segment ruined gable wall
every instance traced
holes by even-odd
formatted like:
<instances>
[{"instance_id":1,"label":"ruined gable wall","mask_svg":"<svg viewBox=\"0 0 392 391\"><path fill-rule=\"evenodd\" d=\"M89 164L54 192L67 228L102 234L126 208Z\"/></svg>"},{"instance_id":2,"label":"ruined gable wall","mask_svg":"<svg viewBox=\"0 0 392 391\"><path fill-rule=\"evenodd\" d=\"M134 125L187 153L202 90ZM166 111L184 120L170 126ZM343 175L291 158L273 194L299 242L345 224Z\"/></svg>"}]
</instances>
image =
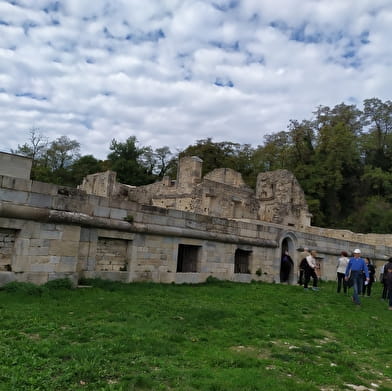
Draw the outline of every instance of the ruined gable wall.
<instances>
[{"instance_id":1,"label":"ruined gable wall","mask_svg":"<svg viewBox=\"0 0 392 391\"><path fill-rule=\"evenodd\" d=\"M259 173L257 178L256 193L256 198L260 201L259 216L260 220L265 221L288 225L301 225L306 226L310 225L310 217L304 193L298 182L292 173L286 170L278 170L271 172Z\"/></svg>"}]
</instances>

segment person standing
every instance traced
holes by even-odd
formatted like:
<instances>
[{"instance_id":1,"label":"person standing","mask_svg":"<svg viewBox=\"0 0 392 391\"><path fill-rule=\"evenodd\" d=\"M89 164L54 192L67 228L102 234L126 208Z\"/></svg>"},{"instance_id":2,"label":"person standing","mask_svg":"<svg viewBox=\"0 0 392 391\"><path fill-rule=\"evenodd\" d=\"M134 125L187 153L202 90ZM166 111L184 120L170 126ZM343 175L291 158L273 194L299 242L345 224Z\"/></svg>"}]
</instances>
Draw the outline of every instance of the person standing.
<instances>
[{"instance_id":1,"label":"person standing","mask_svg":"<svg viewBox=\"0 0 392 391\"><path fill-rule=\"evenodd\" d=\"M337 293L341 293L340 292L343 285L343 289L344 293L347 293L347 284L345 278L345 272L349 261L347 252L342 250L340 258L338 259L337 268L337 283L338 281L337 289Z\"/></svg>"},{"instance_id":2,"label":"person standing","mask_svg":"<svg viewBox=\"0 0 392 391\"><path fill-rule=\"evenodd\" d=\"M384 269L384 284L387 288L389 305L388 309L392 311L392 258L389 258L387 264L385 264Z\"/></svg>"},{"instance_id":3,"label":"person standing","mask_svg":"<svg viewBox=\"0 0 392 391\"><path fill-rule=\"evenodd\" d=\"M365 296L370 297L371 293L372 286L375 280L375 268L373 264L371 262L370 258L366 257L365 258L365 262L367 266L369 273L369 279L368 284L366 284L366 280L364 280L362 295Z\"/></svg>"},{"instance_id":4,"label":"person standing","mask_svg":"<svg viewBox=\"0 0 392 391\"><path fill-rule=\"evenodd\" d=\"M310 250L306 247L305 246L303 252L301 252L299 257L300 261L299 266L299 274L298 283L299 285L303 285L304 283L304 278L306 263L306 257L310 255L309 251Z\"/></svg>"},{"instance_id":5,"label":"person standing","mask_svg":"<svg viewBox=\"0 0 392 391\"><path fill-rule=\"evenodd\" d=\"M389 263L387 262L381 267L380 272L380 282L382 283L383 287L381 299L386 300L388 295L387 296L388 290L388 288L384 276L385 278L385 272L384 274L385 268L385 266Z\"/></svg>"},{"instance_id":6,"label":"person standing","mask_svg":"<svg viewBox=\"0 0 392 391\"><path fill-rule=\"evenodd\" d=\"M312 276L313 281L313 285L312 289L315 290L320 290L317 286L318 282L318 277L315 270L317 265L316 262L316 258L317 254L315 250L310 251L310 255L305 258L306 259L305 266L305 272L304 289L307 290L310 279Z\"/></svg>"},{"instance_id":7,"label":"person standing","mask_svg":"<svg viewBox=\"0 0 392 391\"><path fill-rule=\"evenodd\" d=\"M354 255L349 261L346 270L345 275L345 279L347 282L349 278L352 279L353 289L353 294L352 298L353 302L357 305L361 304L359 297L360 296L363 283L363 272L365 275L366 281L369 282L369 274L368 269L365 262L363 258L360 257L361 253L360 249L355 249L353 253Z\"/></svg>"},{"instance_id":8,"label":"person standing","mask_svg":"<svg viewBox=\"0 0 392 391\"><path fill-rule=\"evenodd\" d=\"M289 254L288 250L286 250L283 255L281 261L281 282L285 282L288 283L291 270L294 265L293 261L290 255Z\"/></svg>"}]
</instances>

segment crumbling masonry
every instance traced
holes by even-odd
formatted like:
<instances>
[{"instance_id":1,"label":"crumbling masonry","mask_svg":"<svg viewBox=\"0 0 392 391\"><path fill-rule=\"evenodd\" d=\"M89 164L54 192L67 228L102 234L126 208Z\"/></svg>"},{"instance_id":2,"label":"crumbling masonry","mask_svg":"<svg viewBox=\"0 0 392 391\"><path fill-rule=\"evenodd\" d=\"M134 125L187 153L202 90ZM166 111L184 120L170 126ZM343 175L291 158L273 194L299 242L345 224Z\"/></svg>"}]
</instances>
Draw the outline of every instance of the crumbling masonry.
<instances>
[{"instance_id":1,"label":"crumbling masonry","mask_svg":"<svg viewBox=\"0 0 392 391\"><path fill-rule=\"evenodd\" d=\"M176 182L166 178L151 185L135 187L118 183L114 172L99 173L86 177L78 189L54 185L30 180L31 161L23 157L0 152L0 285L12 281L28 281L40 284L52 279L69 278L76 284L80 278L101 278L126 282L147 281L170 283L199 283L211 276L221 279L245 282L253 280L279 282L281 252L288 249L297 267L300 251L305 247L316 249L320 257L320 274L325 279L335 279L336 260L341 251L360 247L365 255L381 264L392 252L390 235L363 235L341 230L329 230L310 226L310 216L302 189L293 175L285 170L258 174L256 192L246 186L240 174L230 169L217 169L201 177L202 161L195 156L181 159ZM296 283L296 266L290 278L291 283Z\"/></svg>"}]
</instances>

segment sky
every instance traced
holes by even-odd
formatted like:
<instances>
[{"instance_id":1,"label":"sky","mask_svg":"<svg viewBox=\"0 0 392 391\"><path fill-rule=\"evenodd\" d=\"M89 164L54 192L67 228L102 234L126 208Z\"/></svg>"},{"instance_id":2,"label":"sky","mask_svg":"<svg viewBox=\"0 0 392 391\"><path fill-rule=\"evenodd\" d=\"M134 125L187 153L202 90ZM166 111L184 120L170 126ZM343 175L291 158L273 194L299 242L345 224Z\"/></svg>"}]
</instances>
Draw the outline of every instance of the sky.
<instances>
[{"instance_id":1,"label":"sky","mask_svg":"<svg viewBox=\"0 0 392 391\"><path fill-rule=\"evenodd\" d=\"M65 136L80 143L82 155L90 154L100 159L106 158L112 138L123 143L129 136L135 136L140 146L169 147L174 153L209 137L215 142L227 141L256 146L263 144L265 135L287 130L290 120L312 119L313 113L319 105L332 107L343 102L362 108L363 99L376 97L384 101L391 99L392 83L392 0L92 0L0 0L0 151L9 152L29 141L31 129L35 129L50 141Z\"/></svg>"}]
</instances>

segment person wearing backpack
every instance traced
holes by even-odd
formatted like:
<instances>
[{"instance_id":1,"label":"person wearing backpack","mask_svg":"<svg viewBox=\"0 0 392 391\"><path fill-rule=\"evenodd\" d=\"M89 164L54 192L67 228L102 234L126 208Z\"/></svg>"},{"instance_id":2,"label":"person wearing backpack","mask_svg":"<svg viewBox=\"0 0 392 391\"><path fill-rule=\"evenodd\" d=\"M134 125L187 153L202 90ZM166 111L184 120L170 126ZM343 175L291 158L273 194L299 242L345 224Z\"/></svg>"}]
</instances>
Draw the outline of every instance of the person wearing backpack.
<instances>
[{"instance_id":1,"label":"person wearing backpack","mask_svg":"<svg viewBox=\"0 0 392 391\"><path fill-rule=\"evenodd\" d=\"M299 259L301 260L299 266L299 274L298 283L299 285L303 285L304 283L304 278L306 265L307 261L306 262L306 257L310 255L309 250L306 246L303 251L303 252L300 253L300 257Z\"/></svg>"}]
</instances>

